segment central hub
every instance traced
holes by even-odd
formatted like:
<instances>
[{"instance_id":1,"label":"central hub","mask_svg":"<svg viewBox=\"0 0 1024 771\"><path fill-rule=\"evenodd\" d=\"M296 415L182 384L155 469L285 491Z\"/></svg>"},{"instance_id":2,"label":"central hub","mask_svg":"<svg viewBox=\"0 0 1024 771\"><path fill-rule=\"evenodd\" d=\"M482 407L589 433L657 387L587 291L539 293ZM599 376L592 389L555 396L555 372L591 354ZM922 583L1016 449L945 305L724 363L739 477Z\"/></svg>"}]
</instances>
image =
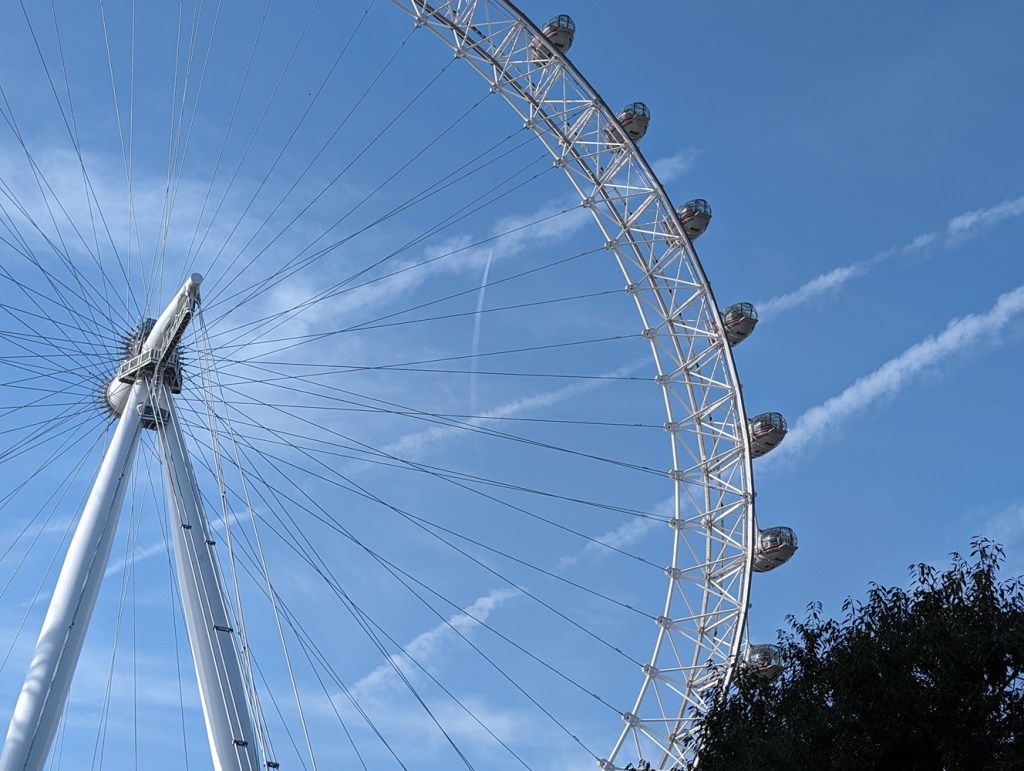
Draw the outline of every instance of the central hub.
<instances>
[{"instance_id":1,"label":"central hub","mask_svg":"<svg viewBox=\"0 0 1024 771\"><path fill-rule=\"evenodd\" d=\"M133 384L138 377L138 373L131 374L126 380L121 373L127 363L139 360L143 353L143 346L157 320L147 317L141 321L125 343L124 356L117 375L112 378L104 390L104 404L110 414L120 417ZM171 352L165 364L159 368L160 374L159 381L169 388L174 395L182 392L182 371L180 351L175 347ZM154 366L147 374L153 375L158 374Z\"/></svg>"},{"instance_id":2,"label":"central hub","mask_svg":"<svg viewBox=\"0 0 1024 771\"><path fill-rule=\"evenodd\" d=\"M110 413L117 416L122 414L133 384L141 378L167 386L175 395L182 391L181 363L178 344L199 305L199 286L203 277L195 272L189 278L157 320L148 318L141 321L125 345L125 355L116 375L107 386L104 393L105 404Z\"/></svg>"}]
</instances>

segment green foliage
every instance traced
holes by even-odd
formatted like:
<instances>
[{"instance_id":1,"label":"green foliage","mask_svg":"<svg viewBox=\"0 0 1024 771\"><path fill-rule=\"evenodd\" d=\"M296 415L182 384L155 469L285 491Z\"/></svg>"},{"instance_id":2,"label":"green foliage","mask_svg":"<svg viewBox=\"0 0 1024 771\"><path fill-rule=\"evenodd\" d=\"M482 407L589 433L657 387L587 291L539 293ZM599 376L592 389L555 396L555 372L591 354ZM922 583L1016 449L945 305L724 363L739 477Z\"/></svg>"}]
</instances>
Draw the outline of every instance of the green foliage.
<instances>
[{"instance_id":1,"label":"green foliage","mask_svg":"<svg viewBox=\"0 0 1024 771\"><path fill-rule=\"evenodd\" d=\"M725 769L901 769L953 770L1024 769L1024 582L1019 578L1000 582L996 574L1005 557L1001 547L981 538L972 541L971 562L954 553L951 567L942 573L923 563L912 568L913 584L910 590L872 585L865 602L847 599L842 620L823 619L820 604L810 604L805 620L787 619L792 630L778 635L788 668L773 682L748 673L704 720L699 755L699 771Z\"/></svg>"}]
</instances>

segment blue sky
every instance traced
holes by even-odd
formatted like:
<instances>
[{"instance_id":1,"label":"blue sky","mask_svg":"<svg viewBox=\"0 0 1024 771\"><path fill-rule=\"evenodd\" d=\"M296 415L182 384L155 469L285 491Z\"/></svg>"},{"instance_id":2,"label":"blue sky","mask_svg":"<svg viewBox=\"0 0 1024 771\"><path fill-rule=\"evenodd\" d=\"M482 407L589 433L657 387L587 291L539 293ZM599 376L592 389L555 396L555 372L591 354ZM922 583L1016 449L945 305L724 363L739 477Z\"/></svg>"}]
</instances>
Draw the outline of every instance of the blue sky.
<instances>
[{"instance_id":1,"label":"blue sky","mask_svg":"<svg viewBox=\"0 0 1024 771\"><path fill-rule=\"evenodd\" d=\"M662 406L635 312L596 230L537 144L476 76L386 2L341 11L303 8L270 8L248 76L244 75L261 16L236 3L224 3L206 59L216 8L203 6L190 76L172 10L138 16L133 76L128 4L106 3L109 61L99 9L57 4L67 81L47 8L29 8L47 71L19 8L6 11L0 34L3 319L0 327L3 602L0 723L14 701L55 573L52 566L111 428L95 397L118 357L118 342L146 307L153 316L189 271L204 273L204 319L219 379L211 381L230 493L223 511L211 475L200 471L211 518L227 517L251 555L258 522L275 588L354 699L308 662L292 630L287 633L321 768L360 767L351 746L376 767L448 768L459 759L438 723L475 768L588 768L608 750L635 695L664 597L670 459ZM1024 502L1015 414L1024 347L1024 154L1020 146L1023 12L1014 4L711 4L572 2L521 4L535 22L568 11L579 30L569 57L613 109L640 99L654 116L640 147L675 202L707 197L715 217L696 247L720 306L748 299L762 311L758 330L735 352L748 412L784 412L791 436L754 468L760 522L795 527L801 548L788 565L753 580L750 638L762 642L814 600L831 613L874 583L905 583L910 563L942 564L981 534L1006 545L1008 570L1024 571ZM151 442L143 448L62 735L69 769L73 751L118 767L204 765L205 740L164 549L160 477ZM280 728L277 707L297 731L273 616L242 557L240 590L259 666L279 704L263 700L283 768L303 768L301 740ZM182 409L194 431L197 466L212 466L198 339L190 337ZM46 75L48 71L83 149L81 165ZM431 707L432 717L414 703L399 671ZM380 742L352 704L357 702L385 738Z\"/></svg>"}]
</instances>

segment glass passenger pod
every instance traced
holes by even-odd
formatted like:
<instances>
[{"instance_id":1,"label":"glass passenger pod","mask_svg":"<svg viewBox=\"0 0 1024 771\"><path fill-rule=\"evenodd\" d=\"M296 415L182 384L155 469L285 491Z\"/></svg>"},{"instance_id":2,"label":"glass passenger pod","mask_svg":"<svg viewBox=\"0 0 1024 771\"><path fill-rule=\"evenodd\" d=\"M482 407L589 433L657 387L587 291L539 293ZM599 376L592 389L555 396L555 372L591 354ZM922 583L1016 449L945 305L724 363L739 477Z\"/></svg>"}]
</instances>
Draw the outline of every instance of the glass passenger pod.
<instances>
[{"instance_id":1,"label":"glass passenger pod","mask_svg":"<svg viewBox=\"0 0 1024 771\"><path fill-rule=\"evenodd\" d=\"M648 107L643 102L634 102L625 107L617 113L616 118L629 137L635 142L639 141L645 134L648 128L651 115Z\"/></svg>"},{"instance_id":2,"label":"glass passenger pod","mask_svg":"<svg viewBox=\"0 0 1024 771\"><path fill-rule=\"evenodd\" d=\"M535 36L530 45L530 57L532 61L542 64L548 63L552 57L551 46L563 53L567 52L573 43L575 32L575 23L568 14L560 14L549 20L541 29L541 36Z\"/></svg>"},{"instance_id":3,"label":"glass passenger pod","mask_svg":"<svg viewBox=\"0 0 1024 771\"><path fill-rule=\"evenodd\" d=\"M753 570L757 572L767 572L787 562L793 555L798 547L796 534L792 528L781 526L777 526L761 530L757 540L757 547L753 559Z\"/></svg>"},{"instance_id":4,"label":"glass passenger pod","mask_svg":"<svg viewBox=\"0 0 1024 771\"><path fill-rule=\"evenodd\" d=\"M777 446L787 434L787 425L783 416L775 411L758 415L749 420L751 456L755 458L765 455Z\"/></svg>"},{"instance_id":5,"label":"glass passenger pod","mask_svg":"<svg viewBox=\"0 0 1024 771\"><path fill-rule=\"evenodd\" d=\"M782 651L777 645L769 644L762 644L758 645L749 645L745 669L747 673L769 680L773 679L779 675L785 667Z\"/></svg>"},{"instance_id":6,"label":"glass passenger pod","mask_svg":"<svg viewBox=\"0 0 1024 771\"><path fill-rule=\"evenodd\" d=\"M735 346L744 340L752 333L758 322L758 315L755 307L750 302L741 302L729 306L721 312L726 336L731 346Z\"/></svg>"},{"instance_id":7,"label":"glass passenger pod","mask_svg":"<svg viewBox=\"0 0 1024 771\"><path fill-rule=\"evenodd\" d=\"M615 116L618 126L611 126L605 131L609 147L613 149L620 147L623 143L623 135L628 136L632 141L637 142L644 136L648 128L651 116L649 108L643 102L634 102L621 109Z\"/></svg>"},{"instance_id":8,"label":"glass passenger pod","mask_svg":"<svg viewBox=\"0 0 1024 771\"><path fill-rule=\"evenodd\" d=\"M698 198L687 202L676 210L678 216L689 239L693 241L705 232L712 218L712 211L710 205L705 199Z\"/></svg>"}]
</instances>

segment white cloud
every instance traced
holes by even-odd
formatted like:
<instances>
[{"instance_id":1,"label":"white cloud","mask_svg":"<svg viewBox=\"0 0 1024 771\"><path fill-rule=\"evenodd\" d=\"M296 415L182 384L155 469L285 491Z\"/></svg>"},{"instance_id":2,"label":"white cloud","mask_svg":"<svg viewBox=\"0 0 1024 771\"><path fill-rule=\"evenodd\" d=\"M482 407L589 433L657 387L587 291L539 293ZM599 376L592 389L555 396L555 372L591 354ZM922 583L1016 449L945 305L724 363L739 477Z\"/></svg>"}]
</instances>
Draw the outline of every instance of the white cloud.
<instances>
[{"instance_id":1,"label":"white cloud","mask_svg":"<svg viewBox=\"0 0 1024 771\"><path fill-rule=\"evenodd\" d=\"M435 442L459 435L472 435L466 428L483 425L494 419L511 417L551 406L570 398L604 387L615 378L632 374L649 362L645 359L627 364L600 377L586 380L557 389L515 399L485 412L480 416L462 422L458 425L435 426L424 430L408 434L380 449L384 453L405 458L417 458Z\"/></svg>"},{"instance_id":2,"label":"white cloud","mask_svg":"<svg viewBox=\"0 0 1024 771\"><path fill-rule=\"evenodd\" d=\"M464 653L464 647L455 630L468 637L500 607L521 593L511 589L499 589L479 597L463 611L417 636L403 646L403 651L375 669L349 688L349 694L373 719L386 715L390 735L404 736L406 746L415 746L421 760L448 751L446 740L439 734L430 715L419 705L409 699L392 663L418 687L426 678L410 657L435 674L448 662L457 667ZM456 695L462 706L446 698L434 698L425 689L420 692L428 702L433 716L456 745L491 753L493 768L519 767L498 744L498 740L508 742L517 752L540 751L546 754L556 748L565 749L565 735L534 709L511 705L508 699L495 700L492 693L460 692ZM337 692L331 697L341 714L348 714L352 708L347 696ZM537 768L558 768L559 764L530 765ZM334 712L321 703L319 708L326 716ZM360 721L354 715L349 725L358 726Z\"/></svg>"},{"instance_id":3,"label":"white cloud","mask_svg":"<svg viewBox=\"0 0 1024 771\"><path fill-rule=\"evenodd\" d=\"M323 346L322 332L342 330L366 322L368 311L389 313L396 298L409 298L415 290L430 280L462 275L485 269L484 265L508 260L540 244L547 245L570 238L590 221L591 215L571 201L548 201L530 212L506 216L496 220L485 234L458 233L450 235L425 247L413 256L393 256L351 285L341 282L323 286L330 274L306 270L268 289L260 303L249 303L247 309L233 311L232 328L238 325L253 327L242 335L242 341L249 349L249 358L257 358L263 350L261 340L268 340L265 349L280 357L280 340L305 336ZM353 344L351 334L331 338L331 359L345 359L343 346ZM270 318L272 323L253 323Z\"/></svg>"},{"instance_id":4,"label":"white cloud","mask_svg":"<svg viewBox=\"0 0 1024 771\"><path fill-rule=\"evenodd\" d=\"M871 373L859 379L840 394L805 412L796 422L783 444L773 453L772 458L790 457L839 429L844 421L852 415L865 409L881 398L895 395L919 372L977 343L986 337L994 336L1013 319L1024 311L1024 285L1010 292L1001 295L991 309L984 313L970 315L951 321L943 332L915 344Z\"/></svg>"},{"instance_id":5,"label":"white cloud","mask_svg":"<svg viewBox=\"0 0 1024 771\"><path fill-rule=\"evenodd\" d=\"M168 553L169 545L163 542L156 542L145 547L133 549L130 555L125 556L111 562L104 573L105 577L121 573L128 564L134 565L157 555Z\"/></svg>"},{"instance_id":6,"label":"white cloud","mask_svg":"<svg viewBox=\"0 0 1024 771\"><path fill-rule=\"evenodd\" d=\"M1024 535L1024 501L1019 501L1012 504L988 520L980 529L980 534L993 540L1005 546L1019 542Z\"/></svg>"},{"instance_id":7,"label":"white cloud","mask_svg":"<svg viewBox=\"0 0 1024 771\"><path fill-rule=\"evenodd\" d=\"M761 317L766 317L774 315L802 304L828 291L840 287L852 278L862 275L870 270L873 265L872 261L861 261L847 266L838 268L816 277L805 283L795 290L785 294L777 296L766 302L757 303L758 312Z\"/></svg>"},{"instance_id":8,"label":"white cloud","mask_svg":"<svg viewBox=\"0 0 1024 771\"><path fill-rule=\"evenodd\" d=\"M678 179L691 171L699 155L699 151L691 147L679 151L673 155L655 160L651 163L651 167L660 182L664 184Z\"/></svg>"},{"instance_id":9,"label":"white cloud","mask_svg":"<svg viewBox=\"0 0 1024 771\"><path fill-rule=\"evenodd\" d=\"M142 547L136 546L130 553L110 562L104 574L105 577L121 573L127 565L134 565L159 555L168 554L171 548L170 543L163 539ZM231 513L231 527L235 526L252 519L249 511ZM208 513L208 520L211 528L218 533L223 533L223 518L219 516L210 518Z\"/></svg>"},{"instance_id":10,"label":"white cloud","mask_svg":"<svg viewBox=\"0 0 1024 771\"><path fill-rule=\"evenodd\" d=\"M852 279L864 275L878 265L893 257L911 254L940 243L945 248L954 248L969 239L1005 220L1024 214L1024 196L1004 201L992 207L967 212L950 219L944 231L923 233L913 238L909 243L882 251L871 258L833 269L806 282L795 290L755 304L761 317L769 317L801 305L827 292L836 290Z\"/></svg>"},{"instance_id":11,"label":"white cloud","mask_svg":"<svg viewBox=\"0 0 1024 771\"><path fill-rule=\"evenodd\" d=\"M513 589L498 589L478 598L462 612L451 616L431 629L418 635L403 646L403 652L392 655L389 663L382 664L358 681L350 690L359 703L366 699L377 700L393 689L402 687L396 671L396 667L407 679L414 680L420 676L420 668L430 669L438 664L454 650L452 644L459 636L468 636L500 606L520 593Z\"/></svg>"},{"instance_id":12,"label":"white cloud","mask_svg":"<svg viewBox=\"0 0 1024 771\"><path fill-rule=\"evenodd\" d=\"M67 242L72 258L89 248L95 249L91 231L82 224L91 223L100 206L107 228L101 228L100 245L103 260L111 259L109 238L114 238L122 260L150 260L163 234L167 179L158 175L145 175L137 170L133 178L130 206L124 169L120 158L84 153L81 160L72 150L49 146L33 153L34 167L16 155L0 153L0 175L20 207L7 207L13 225L33 245L44 237L55 243ZM197 181L184 178L178 183L179 195L174 208L175 220L186 223L198 221L199 206L206 189ZM183 254L187 249L192 232L183 226L169 230L168 256ZM129 218L137 232L131 245L127 239ZM56 225L36 213L52 209ZM88 190L83 179L82 165L88 173ZM139 244L143 245L142 255L137 253ZM71 223L78 226L77 234Z\"/></svg>"},{"instance_id":13,"label":"white cloud","mask_svg":"<svg viewBox=\"0 0 1024 771\"><path fill-rule=\"evenodd\" d=\"M34 540L40 537L55 534L65 535L74 525L77 520L67 516L53 521L45 522L36 529L30 530L25 526L9 527L3 532L2 542L12 544L9 548L13 549L17 543L23 541Z\"/></svg>"},{"instance_id":14,"label":"white cloud","mask_svg":"<svg viewBox=\"0 0 1024 771\"><path fill-rule=\"evenodd\" d=\"M590 559L595 559L608 554L610 549L624 549L638 542L657 526L663 523L656 519L650 518L637 518L626 522L614 529L598 536L592 541L588 542L584 548L575 554L562 557L557 563L556 570L560 570L577 565L581 562Z\"/></svg>"},{"instance_id":15,"label":"white cloud","mask_svg":"<svg viewBox=\"0 0 1024 771\"><path fill-rule=\"evenodd\" d=\"M559 570L574 566L584 561L598 559L608 555L611 549L625 549L639 542L654 529L663 524L663 520L656 518L637 518L632 519L613 529L596 537L575 554L563 556L557 563L556 569ZM655 505L653 510L655 514L667 520L673 513L674 499L668 498Z\"/></svg>"},{"instance_id":16,"label":"white cloud","mask_svg":"<svg viewBox=\"0 0 1024 771\"><path fill-rule=\"evenodd\" d=\"M995 206L976 210L959 215L949 220L947 227L947 244L951 246L959 243L966 239L1007 219L1024 214L1024 196L1015 199L1007 200Z\"/></svg>"}]
</instances>

